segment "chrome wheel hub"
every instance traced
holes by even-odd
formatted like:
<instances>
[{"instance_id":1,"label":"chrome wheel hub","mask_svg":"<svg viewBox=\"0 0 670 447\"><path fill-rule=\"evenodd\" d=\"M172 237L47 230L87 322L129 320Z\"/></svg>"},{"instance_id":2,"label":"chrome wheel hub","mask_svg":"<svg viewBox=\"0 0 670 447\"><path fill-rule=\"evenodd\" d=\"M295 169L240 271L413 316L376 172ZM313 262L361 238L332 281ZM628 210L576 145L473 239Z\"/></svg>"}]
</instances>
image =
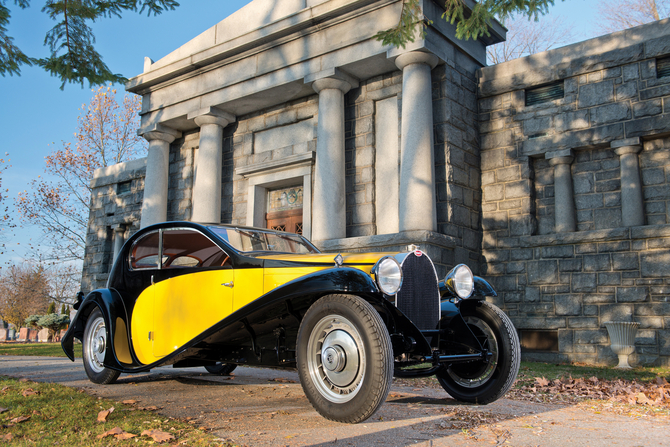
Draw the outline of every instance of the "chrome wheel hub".
<instances>
[{"instance_id":1,"label":"chrome wheel hub","mask_svg":"<svg viewBox=\"0 0 670 447\"><path fill-rule=\"evenodd\" d=\"M99 373L104 370L104 360L106 349L106 331L104 321L101 316L94 321L86 338L84 348L87 354L88 363L90 367L94 372Z\"/></svg>"},{"instance_id":2,"label":"chrome wheel hub","mask_svg":"<svg viewBox=\"0 0 670 447\"><path fill-rule=\"evenodd\" d=\"M348 320L338 315L329 315L318 322L313 329L309 337L307 351L309 373L319 393L328 400L335 403L342 403L350 401L360 390L365 369L365 354L360 334L354 325Z\"/></svg>"}]
</instances>

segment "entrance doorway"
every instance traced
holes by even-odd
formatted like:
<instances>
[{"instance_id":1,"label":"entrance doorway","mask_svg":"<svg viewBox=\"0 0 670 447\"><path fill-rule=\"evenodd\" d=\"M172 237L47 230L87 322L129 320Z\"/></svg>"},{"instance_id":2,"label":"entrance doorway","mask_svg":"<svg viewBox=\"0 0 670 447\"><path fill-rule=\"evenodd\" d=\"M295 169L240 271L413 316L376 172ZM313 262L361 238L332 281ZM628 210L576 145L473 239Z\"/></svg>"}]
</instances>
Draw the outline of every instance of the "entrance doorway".
<instances>
[{"instance_id":1,"label":"entrance doorway","mask_svg":"<svg viewBox=\"0 0 670 447\"><path fill-rule=\"evenodd\" d=\"M303 230L303 193L302 186L298 186L268 191L266 222L267 228L280 231L302 234Z\"/></svg>"}]
</instances>

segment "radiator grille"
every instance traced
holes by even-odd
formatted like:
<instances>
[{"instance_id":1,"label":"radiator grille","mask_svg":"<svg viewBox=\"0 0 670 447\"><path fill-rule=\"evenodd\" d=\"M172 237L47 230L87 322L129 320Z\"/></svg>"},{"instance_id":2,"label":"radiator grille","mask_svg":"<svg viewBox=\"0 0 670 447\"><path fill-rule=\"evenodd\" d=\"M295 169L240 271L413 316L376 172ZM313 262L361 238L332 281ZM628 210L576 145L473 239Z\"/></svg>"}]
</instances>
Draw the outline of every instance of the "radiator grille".
<instances>
[{"instance_id":1,"label":"radiator grille","mask_svg":"<svg viewBox=\"0 0 670 447\"><path fill-rule=\"evenodd\" d=\"M440 300L437 276L432 262L427 255L423 254L417 257L417 252L412 252L406 256L402 263L403 281L402 286L396 297L396 306L404 314L421 330L429 330L436 329L440 318Z\"/></svg>"}]
</instances>

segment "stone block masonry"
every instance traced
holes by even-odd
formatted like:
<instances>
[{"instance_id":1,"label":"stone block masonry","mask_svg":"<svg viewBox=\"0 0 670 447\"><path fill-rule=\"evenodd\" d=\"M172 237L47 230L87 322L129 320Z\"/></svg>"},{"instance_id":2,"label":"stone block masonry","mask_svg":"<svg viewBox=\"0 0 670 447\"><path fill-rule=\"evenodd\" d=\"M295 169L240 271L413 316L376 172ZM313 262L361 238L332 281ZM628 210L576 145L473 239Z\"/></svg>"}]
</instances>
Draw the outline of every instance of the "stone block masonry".
<instances>
[{"instance_id":1,"label":"stone block masonry","mask_svg":"<svg viewBox=\"0 0 670 447\"><path fill-rule=\"evenodd\" d=\"M512 317L518 330L552 334L558 338L558 351L524 351L525 357L551 361L581 361L600 364L615 364L604 323L608 321L637 321L642 324L637 342L636 361L647 364L670 364L663 337L670 328L670 245L666 241L670 233L669 205L670 195L670 118L667 107L670 102L670 78L657 75L656 60L669 54L670 20L666 20L480 70L479 109L482 167L483 259L482 270L500 292L496 302ZM526 92L549 83L560 84L565 92L563 98L525 105ZM545 69L527 71L539 64Z\"/></svg>"},{"instance_id":2,"label":"stone block masonry","mask_svg":"<svg viewBox=\"0 0 670 447\"><path fill-rule=\"evenodd\" d=\"M114 237L121 237L126 239L139 229L146 168L146 157L96 170L91 185L91 208L86 238L86 244L82 277L82 291L86 293L98 288L105 287L114 257Z\"/></svg>"}]
</instances>

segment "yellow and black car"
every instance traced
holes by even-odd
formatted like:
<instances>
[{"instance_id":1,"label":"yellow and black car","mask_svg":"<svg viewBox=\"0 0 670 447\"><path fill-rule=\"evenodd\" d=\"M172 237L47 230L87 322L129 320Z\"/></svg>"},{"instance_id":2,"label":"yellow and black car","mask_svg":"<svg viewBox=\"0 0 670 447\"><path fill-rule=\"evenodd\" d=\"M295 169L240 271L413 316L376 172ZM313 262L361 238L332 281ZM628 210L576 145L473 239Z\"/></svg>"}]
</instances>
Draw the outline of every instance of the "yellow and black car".
<instances>
[{"instance_id":1,"label":"yellow and black car","mask_svg":"<svg viewBox=\"0 0 670 447\"><path fill-rule=\"evenodd\" d=\"M440 282L431 259L420 250L398 253L323 254L301 235L241 226L199 224L191 222L166 222L141 229L125 243L110 273L107 288L92 291L77 303L78 311L61 344L69 359L74 360L73 339L82 340L84 365L89 380L101 384L113 383L121 373L143 372L159 366L188 367L204 366L211 374L229 374L238 365L297 368L305 394L318 412L330 420L354 423L368 419L386 399L393 376L416 377L435 375L445 390L457 400L486 404L499 398L510 388L517 374L520 360L518 336L510 320L502 311L482 298L495 295L493 288L464 265L458 265Z\"/></svg>"}]
</instances>

